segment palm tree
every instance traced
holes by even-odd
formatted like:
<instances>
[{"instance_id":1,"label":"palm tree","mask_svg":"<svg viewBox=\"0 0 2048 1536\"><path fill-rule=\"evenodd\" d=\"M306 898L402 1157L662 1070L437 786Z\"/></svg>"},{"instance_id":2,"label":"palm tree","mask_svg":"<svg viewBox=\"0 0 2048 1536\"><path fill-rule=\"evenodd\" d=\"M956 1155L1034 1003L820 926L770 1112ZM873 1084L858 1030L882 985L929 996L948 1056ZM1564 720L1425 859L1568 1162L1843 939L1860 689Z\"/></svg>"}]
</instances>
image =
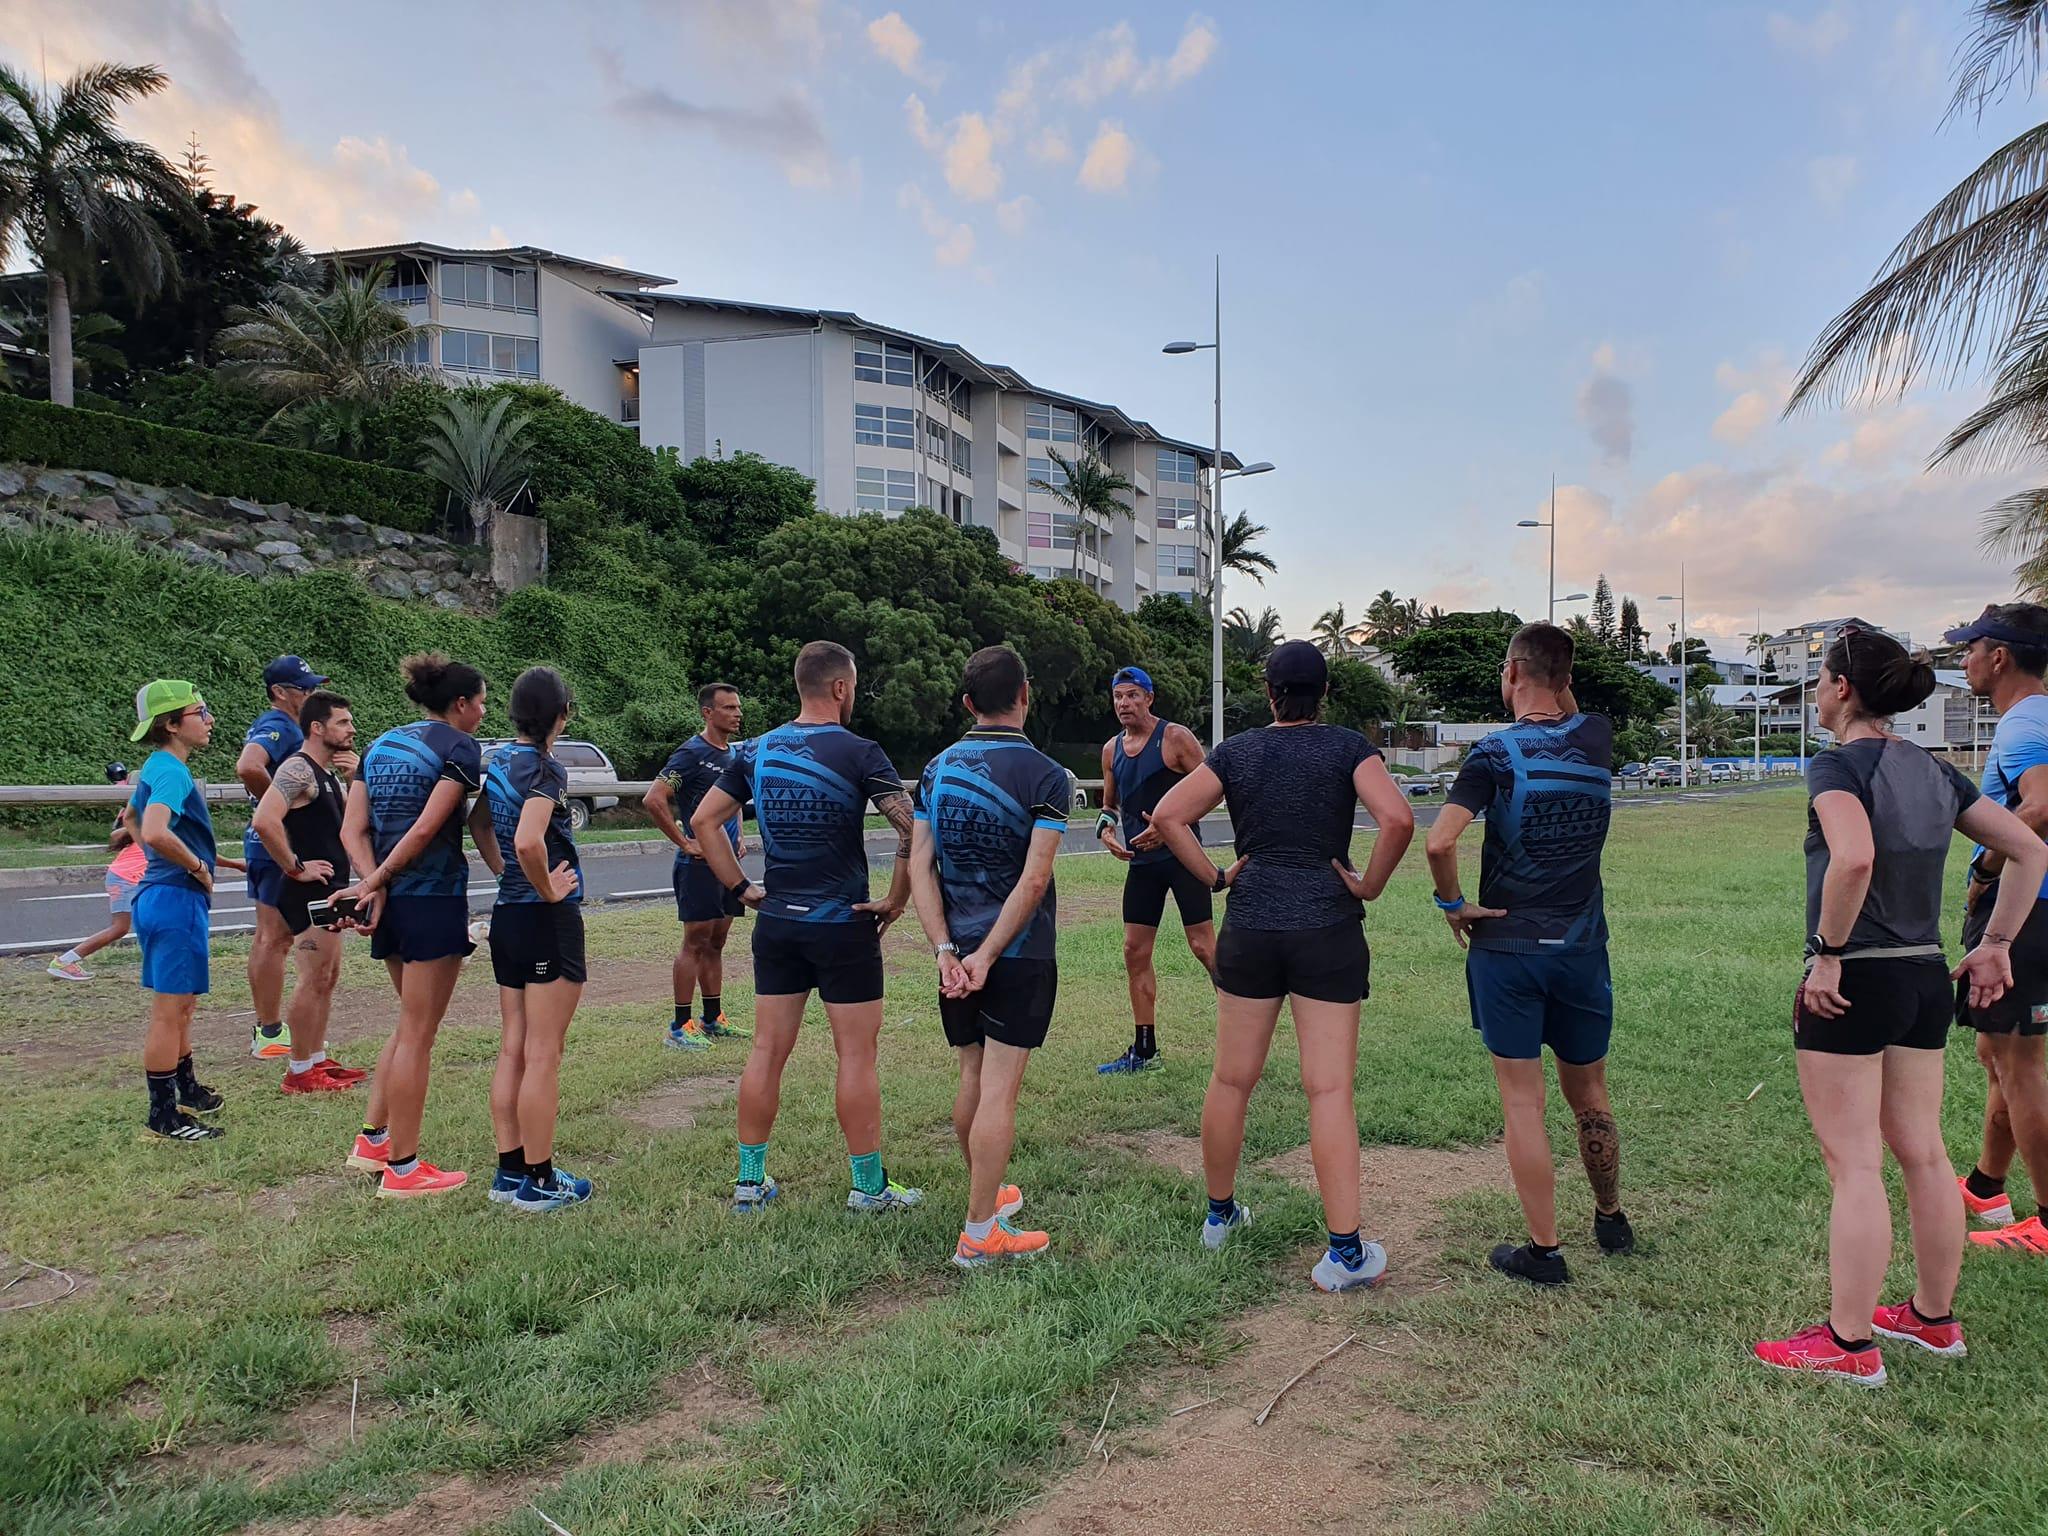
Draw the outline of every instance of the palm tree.
<instances>
[{"instance_id":1,"label":"palm tree","mask_svg":"<svg viewBox=\"0 0 2048 1536\"><path fill-rule=\"evenodd\" d=\"M120 105L162 90L169 79L156 67L101 64L78 71L54 94L35 88L12 67L0 66L0 252L18 241L43 268L49 333L50 401L68 407L75 401L72 290L88 278L96 261L115 267L132 293L152 294L177 278L170 243L147 209L152 203L176 210L190 205L177 171L149 145L121 136L114 123Z\"/></svg>"},{"instance_id":2,"label":"palm tree","mask_svg":"<svg viewBox=\"0 0 2048 1536\"><path fill-rule=\"evenodd\" d=\"M445 486L467 509L479 543L484 541L496 516L514 503L525 488L528 464L521 438L531 419L514 411L511 397L500 394L488 402L464 395L452 395L430 425L419 469Z\"/></svg>"},{"instance_id":3,"label":"palm tree","mask_svg":"<svg viewBox=\"0 0 2048 1536\"><path fill-rule=\"evenodd\" d=\"M1225 644L1233 653L1255 666L1262 665L1281 639L1281 621L1278 612L1270 606L1264 608L1256 620L1241 606L1231 610L1225 622Z\"/></svg>"},{"instance_id":4,"label":"palm tree","mask_svg":"<svg viewBox=\"0 0 2048 1536\"><path fill-rule=\"evenodd\" d=\"M359 434L363 411L425 372L424 350L441 326L412 324L404 312L377 295L386 280L386 266L380 265L365 273L338 272L325 293L286 287L253 308L235 307L216 341L230 375L242 379L279 406L272 423L299 428L301 436L337 438L344 447Z\"/></svg>"},{"instance_id":5,"label":"palm tree","mask_svg":"<svg viewBox=\"0 0 2048 1536\"><path fill-rule=\"evenodd\" d=\"M1242 511L1222 529L1221 568L1247 575L1263 586L1264 573L1275 573L1277 568L1273 559L1256 546L1255 541L1269 533L1269 527L1251 522L1248 514Z\"/></svg>"},{"instance_id":6,"label":"palm tree","mask_svg":"<svg viewBox=\"0 0 2048 1536\"><path fill-rule=\"evenodd\" d=\"M1097 535L1119 516L1133 517L1133 506L1123 495L1135 489L1133 483L1091 451L1085 450L1070 460L1049 447L1046 453L1057 474L1055 479L1033 478L1028 488L1045 492L1078 514L1086 534L1081 546L1092 554L1097 551Z\"/></svg>"},{"instance_id":7,"label":"palm tree","mask_svg":"<svg viewBox=\"0 0 2048 1536\"><path fill-rule=\"evenodd\" d=\"M2048 273L2048 122L2030 128L1996 150L1926 213L1889 255L1866 290L1817 339L1787 403L1787 414L1811 402L1900 393L1929 376L1952 382L1987 356L1997 360L1994 396L1945 440L1932 461L1989 464L2033 457L2048 443L2048 319L2040 298ZM1974 33L1961 51L1949 116L1981 112L2019 81L2031 89L2048 54L2048 0L1976 0ZM2019 558L2019 583L2030 592L2048 591L2048 487L2009 496L1984 514L1983 541L1988 550Z\"/></svg>"},{"instance_id":8,"label":"palm tree","mask_svg":"<svg viewBox=\"0 0 2048 1536\"><path fill-rule=\"evenodd\" d=\"M1351 628L1344 605L1340 603L1333 608L1324 611L1315 622L1311 637L1315 644L1327 654L1335 654L1346 644L1346 632Z\"/></svg>"},{"instance_id":9,"label":"palm tree","mask_svg":"<svg viewBox=\"0 0 2048 1536\"><path fill-rule=\"evenodd\" d=\"M1743 722L1735 711L1717 703L1710 689L1699 687L1690 690L1687 697L1685 726L1688 745L1703 757L1726 753L1734 749L1741 737ZM1664 713L1660 721L1661 730L1675 742L1679 734L1680 718L1678 706L1675 702Z\"/></svg>"}]
</instances>

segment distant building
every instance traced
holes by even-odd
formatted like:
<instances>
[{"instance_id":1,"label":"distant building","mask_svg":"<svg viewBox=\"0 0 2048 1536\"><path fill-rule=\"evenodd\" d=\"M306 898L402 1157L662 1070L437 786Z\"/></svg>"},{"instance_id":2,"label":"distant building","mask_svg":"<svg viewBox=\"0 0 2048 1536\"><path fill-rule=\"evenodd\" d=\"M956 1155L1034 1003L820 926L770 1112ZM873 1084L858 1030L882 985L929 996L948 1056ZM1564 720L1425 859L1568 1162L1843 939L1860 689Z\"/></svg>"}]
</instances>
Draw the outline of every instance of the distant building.
<instances>
[{"instance_id":1,"label":"distant building","mask_svg":"<svg viewBox=\"0 0 2048 1536\"><path fill-rule=\"evenodd\" d=\"M1892 631L1858 616L1803 622L1771 636L1764 643L1765 669L1783 682L1796 684L1803 676L1808 682L1818 677L1822 660L1844 628L1855 628L1889 635L1910 647L1910 637L1902 632Z\"/></svg>"},{"instance_id":2,"label":"distant building","mask_svg":"<svg viewBox=\"0 0 2048 1536\"><path fill-rule=\"evenodd\" d=\"M1975 754L1988 748L1997 717L1988 700L1973 697L1962 671L1937 669L1935 690L1923 704L1895 716L1890 726L1894 734L1934 751ZM1805 707L1807 735L1815 741L1824 742L1833 739L1820 725L1811 684L1794 683L1767 692L1764 732L1798 732L1802 700Z\"/></svg>"}]
</instances>

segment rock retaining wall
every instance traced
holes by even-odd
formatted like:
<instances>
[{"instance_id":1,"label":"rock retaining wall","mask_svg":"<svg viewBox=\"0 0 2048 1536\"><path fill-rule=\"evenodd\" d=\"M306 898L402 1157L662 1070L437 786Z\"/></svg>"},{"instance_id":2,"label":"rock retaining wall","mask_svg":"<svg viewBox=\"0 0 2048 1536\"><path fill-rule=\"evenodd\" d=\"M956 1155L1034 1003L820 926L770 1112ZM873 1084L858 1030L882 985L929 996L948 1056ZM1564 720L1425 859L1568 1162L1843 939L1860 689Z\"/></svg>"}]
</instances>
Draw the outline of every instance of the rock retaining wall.
<instances>
[{"instance_id":1,"label":"rock retaining wall","mask_svg":"<svg viewBox=\"0 0 2048 1536\"><path fill-rule=\"evenodd\" d=\"M279 504L263 504L176 487L163 488L125 480L103 472L44 469L33 465L0 464L0 530L60 526L124 534L198 565L254 578L295 576L325 565L352 567L373 591L388 598L429 602L441 608L487 610L495 604L486 551L366 522L355 516L326 516Z\"/></svg>"}]
</instances>

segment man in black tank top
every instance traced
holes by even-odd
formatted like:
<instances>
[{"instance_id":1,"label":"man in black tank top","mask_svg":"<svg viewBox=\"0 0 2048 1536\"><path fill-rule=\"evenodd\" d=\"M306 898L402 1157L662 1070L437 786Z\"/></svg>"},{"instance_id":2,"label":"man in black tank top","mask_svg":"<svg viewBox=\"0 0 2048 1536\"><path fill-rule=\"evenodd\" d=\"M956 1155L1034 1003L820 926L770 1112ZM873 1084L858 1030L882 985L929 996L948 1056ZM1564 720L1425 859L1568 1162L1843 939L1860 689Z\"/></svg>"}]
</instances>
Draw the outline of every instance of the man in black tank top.
<instances>
[{"instance_id":1,"label":"man in black tank top","mask_svg":"<svg viewBox=\"0 0 2048 1536\"><path fill-rule=\"evenodd\" d=\"M355 732L349 701L325 690L312 692L300 710L303 747L279 764L252 818L252 829L284 874L277 907L291 935L297 982L285 1013L291 1053L281 1089L287 1094L342 1091L355 1087L367 1075L329 1059L324 1044L340 966L342 937L339 929L315 924L308 908L350 885L349 861L341 837L345 793L334 769L336 755L352 752Z\"/></svg>"},{"instance_id":2,"label":"man in black tank top","mask_svg":"<svg viewBox=\"0 0 2048 1536\"><path fill-rule=\"evenodd\" d=\"M1111 853L1128 864L1123 900L1124 954L1135 1029L1133 1044L1123 1055L1097 1068L1105 1074L1145 1071L1157 1062L1155 1015L1158 985L1153 959L1156 936L1170 894L1178 908L1190 952L1213 974L1215 945L1212 893L1184 868L1150 825L1150 813L1168 790L1205 761L1200 741L1186 727L1159 719L1152 711L1154 688L1144 669L1127 665L1112 678L1112 701L1122 730L1102 747L1103 810L1097 824L1097 837Z\"/></svg>"}]
</instances>

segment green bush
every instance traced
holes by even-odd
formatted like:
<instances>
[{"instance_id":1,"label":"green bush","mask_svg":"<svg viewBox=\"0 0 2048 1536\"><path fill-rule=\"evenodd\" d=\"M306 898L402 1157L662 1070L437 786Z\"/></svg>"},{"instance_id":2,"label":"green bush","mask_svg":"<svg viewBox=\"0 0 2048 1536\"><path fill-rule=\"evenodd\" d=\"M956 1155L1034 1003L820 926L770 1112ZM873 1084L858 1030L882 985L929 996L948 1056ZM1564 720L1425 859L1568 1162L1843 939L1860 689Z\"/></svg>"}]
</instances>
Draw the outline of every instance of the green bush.
<instances>
[{"instance_id":1,"label":"green bush","mask_svg":"<svg viewBox=\"0 0 2048 1536\"><path fill-rule=\"evenodd\" d=\"M424 475L201 432L159 426L132 417L58 407L42 402L0 396L0 458L66 469L98 470L157 485L182 486L211 494L285 503L311 512L358 515L368 522L423 532L437 525L444 497L441 488Z\"/></svg>"}]
</instances>

